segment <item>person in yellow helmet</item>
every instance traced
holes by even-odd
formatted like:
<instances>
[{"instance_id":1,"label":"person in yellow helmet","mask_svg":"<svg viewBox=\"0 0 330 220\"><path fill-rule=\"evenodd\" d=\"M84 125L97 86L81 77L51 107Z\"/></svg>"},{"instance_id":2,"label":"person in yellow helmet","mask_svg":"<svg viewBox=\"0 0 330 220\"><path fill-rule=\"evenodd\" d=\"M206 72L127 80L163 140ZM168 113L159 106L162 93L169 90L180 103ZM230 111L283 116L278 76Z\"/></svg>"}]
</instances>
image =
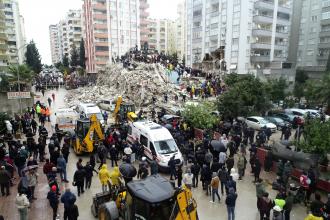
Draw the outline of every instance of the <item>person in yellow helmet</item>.
<instances>
[{"instance_id":1,"label":"person in yellow helmet","mask_svg":"<svg viewBox=\"0 0 330 220\"><path fill-rule=\"evenodd\" d=\"M103 164L100 170L98 175L102 186L102 192L108 191L107 190L107 188L110 177L110 174L106 164Z\"/></svg>"},{"instance_id":2,"label":"person in yellow helmet","mask_svg":"<svg viewBox=\"0 0 330 220\"><path fill-rule=\"evenodd\" d=\"M110 177L112 185L119 187L121 184L121 180L120 182L121 175L119 171L119 168L116 166L112 172L110 172Z\"/></svg>"}]
</instances>

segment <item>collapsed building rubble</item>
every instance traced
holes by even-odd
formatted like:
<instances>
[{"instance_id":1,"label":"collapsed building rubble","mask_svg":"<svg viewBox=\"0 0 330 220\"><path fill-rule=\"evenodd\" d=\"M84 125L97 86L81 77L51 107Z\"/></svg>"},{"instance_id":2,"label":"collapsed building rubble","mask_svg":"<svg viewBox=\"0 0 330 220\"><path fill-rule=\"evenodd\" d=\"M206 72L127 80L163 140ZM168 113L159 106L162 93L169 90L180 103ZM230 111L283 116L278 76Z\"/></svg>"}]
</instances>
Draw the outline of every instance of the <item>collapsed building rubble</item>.
<instances>
[{"instance_id":1,"label":"collapsed building rubble","mask_svg":"<svg viewBox=\"0 0 330 220\"><path fill-rule=\"evenodd\" d=\"M115 99L120 95L122 96L124 101L130 101L134 103L138 112L141 109L149 115L153 108L158 113L162 107L163 108L172 113L181 108L182 102L174 101L174 96L182 97L183 93L187 96L184 84L188 82L184 82L180 85L176 85L171 83L164 67L157 63L152 64L140 63L136 63L136 67L134 70L130 70L123 68L122 64L115 64L108 67L103 74L99 74L95 86L89 87L82 87L74 90L70 90L66 97L66 101L70 107L82 102L90 103L88 102L96 103L107 98L107 100ZM166 93L168 97L168 102L164 103L164 96ZM153 105L153 97L157 98L156 99L155 105Z\"/></svg>"}]
</instances>

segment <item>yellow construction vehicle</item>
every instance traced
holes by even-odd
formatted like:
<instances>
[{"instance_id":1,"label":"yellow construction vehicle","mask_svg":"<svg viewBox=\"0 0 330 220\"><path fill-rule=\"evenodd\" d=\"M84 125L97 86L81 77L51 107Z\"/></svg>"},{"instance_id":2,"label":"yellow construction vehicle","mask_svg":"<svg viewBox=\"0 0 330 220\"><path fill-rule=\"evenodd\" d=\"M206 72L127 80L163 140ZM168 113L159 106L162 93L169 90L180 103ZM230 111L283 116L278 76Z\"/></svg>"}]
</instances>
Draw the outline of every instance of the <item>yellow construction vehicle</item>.
<instances>
[{"instance_id":1,"label":"yellow construction vehicle","mask_svg":"<svg viewBox=\"0 0 330 220\"><path fill-rule=\"evenodd\" d=\"M104 135L101 128L101 125L97 118L95 114L94 114L88 119L78 119L76 123L75 132L75 139L73 142L73 147L76 154L81 154L85 152L89 153L94 151L94 144L96 143L104 140Z\"/></svg>"},{"instance_id":2,"label":"yellow construction vehicle","mask_svg":"<svg viewBox=\"0 0 330 220\"><path fill-rule=\"evenodd\" d=\"M175 190L172 183L164 177L157 175L153 175L141 180L135 180L128 182L126 186L119 189L111 189L110 192L102 193L93 198L92 212L96 218L98 216L99 220L168 220L198 220L197 205L190 190L184 186Z\"/></svg>"},{"instance_id":3,"label":"yellow construction vehicle","mask_svg":"<svg viewBox=\"0 0 330 220\"><path fill-rule=\"evenodd\" d=\"M130 121L132 122L136 121L137 117L137 116L135 113L135 107L133 103L125 102L123 102L122 96L118 96L116 103L115 109L113 113L113 115L116 124L119 124L126 121Z\"/></svg>"}]
</instances>

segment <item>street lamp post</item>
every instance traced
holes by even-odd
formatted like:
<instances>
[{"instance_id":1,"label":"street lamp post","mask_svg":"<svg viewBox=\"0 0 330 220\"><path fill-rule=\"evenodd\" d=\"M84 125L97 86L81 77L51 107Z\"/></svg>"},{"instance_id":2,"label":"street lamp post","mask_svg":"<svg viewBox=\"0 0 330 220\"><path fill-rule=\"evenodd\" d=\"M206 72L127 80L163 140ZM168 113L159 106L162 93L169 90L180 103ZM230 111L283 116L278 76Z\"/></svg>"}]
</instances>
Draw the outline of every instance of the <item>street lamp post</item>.
<instances>
[{"instance_id":1,"label":"street lamp post","mask_svg":"<svg viewBox=\"0 0 330 220\"><path fill-rule=\"evenodd\" d=\"M19 64L19 51L27 46L27 44L24 44L18 48L16 53L17 57L17 72L18 88L19 96L20 110L21 115L23 112L22 107L21 92L20 79Z\"/></svg>"}]
</instances>

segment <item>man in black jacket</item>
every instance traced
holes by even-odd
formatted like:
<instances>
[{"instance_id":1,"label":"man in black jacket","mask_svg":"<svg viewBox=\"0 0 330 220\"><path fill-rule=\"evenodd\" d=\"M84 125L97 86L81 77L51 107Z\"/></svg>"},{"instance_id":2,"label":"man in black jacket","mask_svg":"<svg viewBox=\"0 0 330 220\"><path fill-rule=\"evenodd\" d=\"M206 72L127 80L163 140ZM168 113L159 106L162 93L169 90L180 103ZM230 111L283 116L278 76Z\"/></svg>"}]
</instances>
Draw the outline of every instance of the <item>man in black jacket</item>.
<instances>
[{"instance_id":1,"label":"man in black jacket","mask_svg":"<svg viewBox=\"0 0 330 220\"><path fill-rule=\"evenodd\" d=\"M56 192L57 192L57 187L54 185L53 185L47 195L47 199L49 200L50 205L53 210L53 220L56 220L58 207L59 201L59 200L58 196Z\"/></svg>"},{"instance_id":2,"label":"man in black jacket","mask_svg":"<svg viewBox=\"0 0 330 220\"><path fill-rule=\"evenodd\" d=\"M193 185L192 187L196 188L198 185L198 179L200 171L200 169L201 169L199 164L195 161L193 165L191 167L191 171L193 175L193 182L192 186Z\"/></svg>"},{"instance_id":3,"label":"man in black jacket","mask_svg":"<svg viewBox=\"0 0 330 220\"><path fill-rule=\"evenodd\" d=\"M74 182L77 187L78 195L79 197L80 195L80 193L84 193L84 182L86 174L85 170L80 166L79 166L77 171L74 174Z\"/></svg>"},{"instance_id":4,"label":"man in black jacket","mask_svg":"<svg viewBox=\"0 0 330 220\"><path fill-rule=\"evenodd\" d=\"M9 172L5 169L5 166L1 166L0 171L0 183L2 196L9 196L10 194L9 189L11 177Z\"/></svg>"}]
</instances>

